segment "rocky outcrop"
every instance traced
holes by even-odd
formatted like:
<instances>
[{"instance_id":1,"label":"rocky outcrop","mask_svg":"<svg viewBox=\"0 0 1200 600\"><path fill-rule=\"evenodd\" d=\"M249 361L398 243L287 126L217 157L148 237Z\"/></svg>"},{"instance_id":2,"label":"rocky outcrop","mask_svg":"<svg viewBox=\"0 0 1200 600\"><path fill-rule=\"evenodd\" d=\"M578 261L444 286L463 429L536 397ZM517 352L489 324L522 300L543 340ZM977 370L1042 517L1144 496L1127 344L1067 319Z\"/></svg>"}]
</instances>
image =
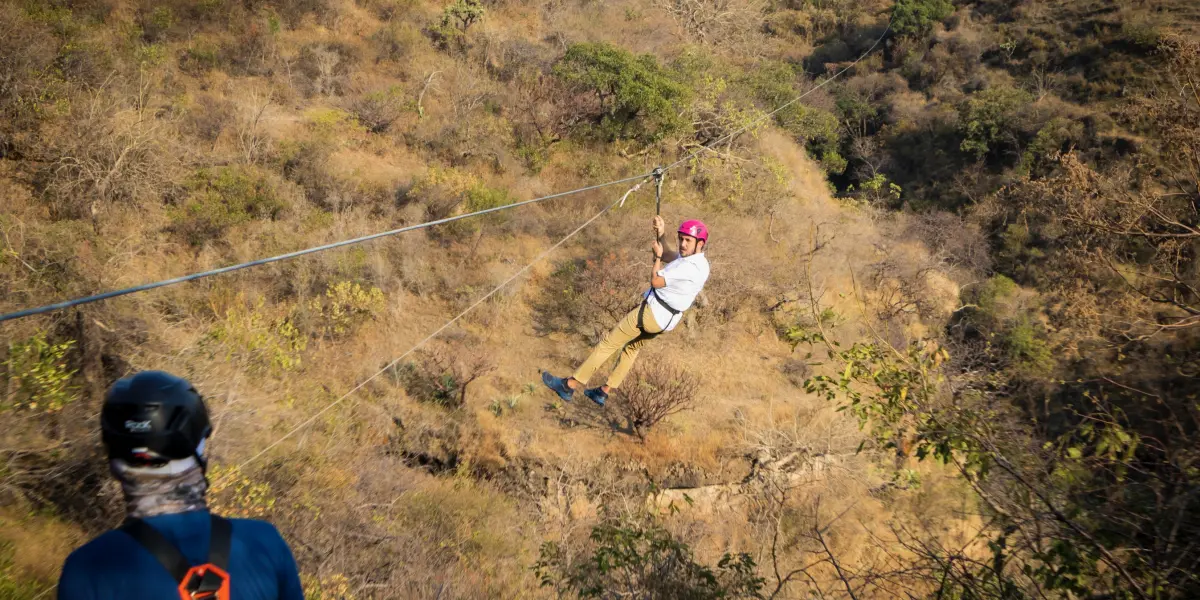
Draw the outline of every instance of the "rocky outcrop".
<instances>
[{"instance_id":1,"label":"rocky outcrop","mask_svg":"<svg viewBox=\"0 0 1200 600\"><path fill-rule=\"evenodd\" d=\"M842 456L822 453L812 454L805 450L797 450L776 459L764 451L752 461L750 474L740 481L692 487L678 487L661 489L648 495L646 502L647 508L654 511L669 512L674 509L687 509L706 514L715 514L741 510L752 496L752 492L769 481L788 488L824 478L828 470L841 462Z\"/></svg>"}]
</instances>

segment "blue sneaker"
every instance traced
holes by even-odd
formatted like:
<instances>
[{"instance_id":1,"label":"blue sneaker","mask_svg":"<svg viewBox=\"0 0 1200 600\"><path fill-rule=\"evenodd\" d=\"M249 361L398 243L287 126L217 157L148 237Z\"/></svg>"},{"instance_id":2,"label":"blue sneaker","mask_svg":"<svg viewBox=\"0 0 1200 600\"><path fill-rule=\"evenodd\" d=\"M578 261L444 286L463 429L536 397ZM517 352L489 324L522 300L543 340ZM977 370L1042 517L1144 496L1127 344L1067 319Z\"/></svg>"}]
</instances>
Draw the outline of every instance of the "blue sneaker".
<instances>
[{"instance_id":1,"label":"blue sneaker","mask_svg":"<svg viewBox=\"0 0 1200 600\"><path fill-rule=\"evenodd\" d=\"M548 372L542 372L542 379L544 384L553 391L557 393L560 398L565 401L571 402L574 391L567 384L565 379L554 376Z\"/></svg>"},{"instance_id":2,"label":"blue sneaker","mask_svg":"<svg viewBox=\"0 0 1200 600\"><path fill-rule=\"evenodd\" d=\"M595 388L584 390L584 395L603 408L609 396L599 387Z\"/></svg>"}]
</instances>

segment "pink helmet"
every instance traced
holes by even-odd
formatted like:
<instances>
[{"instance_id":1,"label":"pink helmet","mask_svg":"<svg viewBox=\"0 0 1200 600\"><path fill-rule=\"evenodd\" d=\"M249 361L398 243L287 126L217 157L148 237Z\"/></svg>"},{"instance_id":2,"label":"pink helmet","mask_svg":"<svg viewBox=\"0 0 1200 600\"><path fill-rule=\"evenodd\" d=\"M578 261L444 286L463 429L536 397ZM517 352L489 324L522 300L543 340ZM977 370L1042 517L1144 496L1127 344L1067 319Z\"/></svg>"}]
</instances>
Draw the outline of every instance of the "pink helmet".
<instances>
[{"instance_id":1,"label":"pink helmet","mask_svg":"<svg viewBox=\"0 0 1200 600\"><path fill-rule=\"evenodd\" d=\"M678 233L694 237L700 240L707 241L708 237L708 230L705 224L699 220L687 220L681 224Z\"/></svg>"}]
</instances>

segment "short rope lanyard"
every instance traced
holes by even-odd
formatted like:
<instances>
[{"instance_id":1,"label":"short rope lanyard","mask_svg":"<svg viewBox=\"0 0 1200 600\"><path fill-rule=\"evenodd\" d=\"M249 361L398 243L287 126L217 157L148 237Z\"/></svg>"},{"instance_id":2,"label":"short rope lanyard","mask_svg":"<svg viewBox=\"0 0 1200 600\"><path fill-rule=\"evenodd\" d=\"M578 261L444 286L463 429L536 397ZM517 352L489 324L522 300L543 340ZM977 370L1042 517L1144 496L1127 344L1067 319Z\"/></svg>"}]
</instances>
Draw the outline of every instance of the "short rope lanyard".
<instances>
[{"instance_id":1,"label":"short rope lanyard","mask_svg":"<svg viewBox=\"0 0 1200 600\"><path fill-rule=\"evenodd\" d=\"M655 168L651 174L654 177L656 185L656 216L660 216L661 212L661 193L665 172L661 166ZM664 245L665 231L664 233L657 238L660 245Z\"/></svg>"}]
</instances>

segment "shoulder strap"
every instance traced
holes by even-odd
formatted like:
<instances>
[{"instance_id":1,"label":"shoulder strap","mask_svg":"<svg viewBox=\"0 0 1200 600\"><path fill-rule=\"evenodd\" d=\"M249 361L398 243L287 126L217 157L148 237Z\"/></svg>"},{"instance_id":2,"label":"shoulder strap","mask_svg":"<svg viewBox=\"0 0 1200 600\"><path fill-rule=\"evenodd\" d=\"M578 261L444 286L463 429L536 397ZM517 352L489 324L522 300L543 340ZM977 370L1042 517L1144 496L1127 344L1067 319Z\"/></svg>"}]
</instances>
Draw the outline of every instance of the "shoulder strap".
<instances>
[{"instance_id":1,"label":"shoulder strap","mask_svg":"<svg viewBox=\"0 0 1200 600\"><path fill-rule=\"evenodd\" d=\"M152 526L140 519L130 518L119 528L149 551L172 576L175 581L182 582L187 575L191 567L190 563L177 547ZM232 526L231 522L216 515L211 515L211 524L209 556L209 563L227 572L232 539Z\"/></svg>"},{"instance_id":2,"label":"shoulder strap","mask_svg":"<svg viewBox=\"0 0 1200 600\"><path fill-rule=\"evenodd\" d=\"M228 571L232 540L232 523L228 520L213 514L211 518L211 533L209 555L209 563L226 572Z\"/></svg>"},{"instance_id":3,"label":"shoulder strap","mask_svg":"<svg viewBox=\"0 0 1200 600\"><path fill-rule=\"evenodd\" d=\"M159 562L171 575L175 581L181 582L189 571L190 565L186 558L169 540L153 527L138 518L129 518L119 529L129 535L153 555Z\"/></svg>"}]
</instances>

